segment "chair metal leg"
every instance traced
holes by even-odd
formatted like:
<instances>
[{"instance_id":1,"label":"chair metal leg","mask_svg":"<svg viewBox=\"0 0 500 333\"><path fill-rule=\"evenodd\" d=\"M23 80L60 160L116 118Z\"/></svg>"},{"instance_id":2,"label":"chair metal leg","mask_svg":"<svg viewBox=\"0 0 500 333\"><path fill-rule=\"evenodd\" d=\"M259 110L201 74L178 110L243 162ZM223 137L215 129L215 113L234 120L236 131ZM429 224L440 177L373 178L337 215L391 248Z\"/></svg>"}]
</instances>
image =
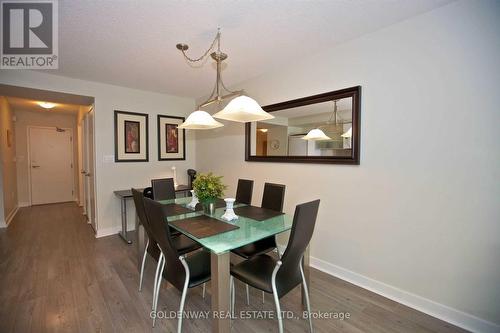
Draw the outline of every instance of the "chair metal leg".
<instances>
[{"instance_id":1,"label":"chair metal leg","mask_svg":"<svg viewBox=\"0 0 500 333\"><path fill-rule=\"evenodd\" d=\"M165 257L163 257L162 266L160 272L158 276L158 281L156 287L157 288L156 291L154 303L154 311L156 315L157 309L157 308L161 284L163 280L163 273L165 266L166 261ZM153 322L153 326L154 328L154 324Z\"/></svg>"},{"instance_id":2,"label":"chair metal leg","mask_svg":"<svg viewBox=\"0 0 500 333\"><path fill-rule=\"evenodd\" d=\"M154 309L154 301L156 294L156 287L158 280L158 275L161 268L161 266L163 258L163 254L161 252L158 260L154 278L153 295L152 309Z\"/></svg>"},{"instance_id":3,"label":"chair metal leg","mask_svg":"<svg viewBox=\"0 0 500 333\"><path fill-rule=\"evenodd\" d=\"M275 304L276 306L277 316L279 327L279 333L283 333L283 327L282 316L280 306L279 299L276 286L276 275L282 263L281 261L278 261L273 271L272 276L272 288Z\"/></svg>"},{"instance_id":4,"label":"chair metal leg","mask_svg":"<svg viewBox=\"0 0 500 333\"><path fill-rule=\"evenodd\" d=\"M186 261L185 261L184 257L180 256L179 258L181 261L184 267L185 271L185 281L181 298L180 306L179 311L179 315L177 333L181 333L182 329L182 326L183 312L185 300L188 288L190 276L190 271Z\"/></svg>"},{"instance_id":5,"label":"chair metal leg","mask_svg":"<svg viewBox=\"0 0 500 333\"><path fill-rule=\"evenodd\" d=\"M234 318L235 302L235 289L234 278L232 275L230 278L230 289L231 307L230 305L231 318Z\"/></svg>"},{"instance_id":6,"label":"chair metal leg","mask_svg":"<svg viewBox=\"0 0 500 333\"><path fill-rule=\"evenodd\" d=\"M157 286L159 282L159 272L163 262L163 253L160 253L160 255L157 266L155 274L155 278L153 290L152 310L153 313L155 314L153 318L153 328L155 324L156 315L156 311L155 304L157 297Z\"/></svg>"},{"instance_id":7,"label":"chair metal leg","mask_svg":"<svg viewBox=\"0 0 500 333\"><path fill-rule=\"evenodd\" d=\"M308 313L309 325L309 329L310 333L313 333L313 327L311 314L310 301L309 297L308 288L306 281L304 271L303 273L302 260L301 263L299 265L302 278L303 286L306 300L306 304Z\"/></svg>"},{"instance_id":8,"label":"chair metal leg","mask_svg":"<svg viewBox=\"0 0 500 333\"><path fill-rule=\"evenodd\" d=\"M147 255L147 249L149 245L149 239L148 239L144 250L144 254L143 256L141 268L140 275L139 291L143 290L142 289L143 277L145 265L145 263Z\"/></svg>"},{"instance_id":9,"label":"chair metal leg","mask_svg":"<svg viewBox=\"0 0 500 333\"><path fill-rule=\"evenodd\" d=\"M250 305L249 294L249 288L248 284L245 284L246 288L246 304L249 305Z\"/></svg>"},{"instance_id":10,"label":"chair metal leg","mask_svg":"<svg viewBox=\"0 0 500 333\"><path fill-rule=\"evenodd\" d=\"M206 283L203 283L202 295L203 299L205 299L206 287Z\"/></svg>"}]
</instances>

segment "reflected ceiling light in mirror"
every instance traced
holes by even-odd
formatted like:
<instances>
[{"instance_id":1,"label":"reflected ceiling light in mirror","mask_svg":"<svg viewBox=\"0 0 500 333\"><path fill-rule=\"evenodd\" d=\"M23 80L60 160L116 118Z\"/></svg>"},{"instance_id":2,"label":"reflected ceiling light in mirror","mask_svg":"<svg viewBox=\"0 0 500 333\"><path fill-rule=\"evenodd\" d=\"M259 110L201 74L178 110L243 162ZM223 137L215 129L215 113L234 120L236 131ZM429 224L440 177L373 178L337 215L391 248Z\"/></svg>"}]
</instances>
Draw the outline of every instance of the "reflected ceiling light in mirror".
<instances>
[{"instance_id":1,"label":"reflected ceiling light in mirror","mask_svg":"<svg viewBox=\"0 0 500 333\"><path fill-rule=\"evenodd\" d=\"M211 94L206 101L199 106L199 110L192 113L200 112L202 107L215 103L219 104L226 99L234 98L225 108L214 115L214 117L227 120L241 122L248 122L275 118L263 110L256 101L246 96L242 96L243 90L235 91L228 90L223 82L221 74L222 70L222 62L229 56L221 51L220 46L221 33L219 28L215 38L209 48L198 58L189 58L186 53L189 47L187 44L176 44L177 49L181 51L186 61L193 63L203 61L209 55L216 63L216 81L215 86ZM205 113L196 115L196 123L189 123L188 120L193 117L189 116L186 121L178 127L188 129L209 129L223 126L222 124L214 120L211 115L203 111ZM225 95L221 94L224 90L228 93ZM215 48L214 52L210 53Z\"/></svg>"},{"instance_id":2,"label":"reflected ceiling light in mirror","mask_svg":"<svg viewBox=\"0 0 500 333\"><path fill-rule=\"evenodd\" d=\"M268 129L266 128L260 128L259 131L264 133L268 132Z\"/></svg>"},{"instance_id":3,"label":"reflected ceiling light in mirror","mask_svg":"<svg viewBox=\"0 0 500 333\"><path fill-rule=\"evenodd\" d=\"M223 124L215 120L210 114L206 112L201 110L197 110L190 114L187 118L182 124L177 127L183 129L211 129L221 127L223 126Z\"/></svg>"},{"instance_id":4,"label":"reflected ceiling light in mirror","mask_svg":"<svg viewBox=\"0 0 500 333\"><path fill-rule=\"evenodd\" d=\"M311 130L301 139L308 140L316 141L327 140L331 140L331 138L326 135L321 129L317 128Z\"/></svg>"},{"instance_id":5,"label":"reflected ceiling light in mirror","mask_svg":"<svg viewBox=\"0 0 500 333\"><path fill-rule=\"evenodd\" d=\"M264 111L257 102L253 99L247 96L239 96L230 101L228 105L222 110L213 115L213 117L221 119L239 122L249 122L266 120L275 118L274 116Z\"/></svg>"},{"instance_id":6,"label":"reflected ceiling light in mirror","mask_svg":"<svg viewBox=\"0 0 500 333\"><path fill-rule=\"evenodd\" d=\"M43 108L47 109L51 109L55 107L56 105L57 104L46 102L38 102L38 105L42 107Z\"/></svg>"},{"instance_id":7,"label":"reflected ceiling light in mirror","mask_svg":"<svg viewBox=\"0 0 500 333\"><path fill-rule=\"evenodd\" d=\"M351 138L352 136L352 127L350 127L349 130L342 134L341 137L346 138Z\"/></svg>"}]
</instances>

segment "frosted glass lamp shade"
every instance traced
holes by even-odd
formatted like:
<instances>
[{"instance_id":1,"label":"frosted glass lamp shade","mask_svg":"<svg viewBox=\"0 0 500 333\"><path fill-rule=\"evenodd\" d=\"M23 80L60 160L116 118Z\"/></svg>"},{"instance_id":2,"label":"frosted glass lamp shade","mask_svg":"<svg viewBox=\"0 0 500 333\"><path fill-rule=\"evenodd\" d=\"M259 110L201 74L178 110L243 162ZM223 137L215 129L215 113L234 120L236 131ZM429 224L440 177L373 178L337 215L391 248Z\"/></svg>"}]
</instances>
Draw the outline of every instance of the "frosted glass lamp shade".
<instances>
[{"instance_id":1,"label":"frosted glass lamp shade","mask_svg":"<svg viewBox=\"0 0 500 333\"><path fill-rule=\"evenodd\" d=\"M333 140L325 134L321 129L316 128L309 131L306 136L302 137L302 139L307 140L319 141L322 140Z\"/></svg>"},{"instance_id":2,"label":"frosted glass lamp shade","mask_svg":"<svg viewBox=\"0 0 500 333\"><path fill-rule=\"evenodd\" d=\"M178 128L183 129L211 129L221 127L223 126L223 124L215 120L210 114L206 112L201 110L197 110L190 114L187 118L185 122L178 126Z\"/></svg>"},{"instance_id":3,"label":"frosted glass lamp shade","mask_svg":"<svg viewBox=\"0 0 500 333\"><path fill-rule=\"evenodd\" d=\"M214 113L214 117L227 120L239 122L249 122L265 120L275 118L270 113L265 112L255 100L249 97L245 96L239 96L230 101L226 107L222 110L215 114Z\"/></svg>"},{"instance_id":4,"label":"frosted glass lamp shade","mask_svg":"<svg viewBox=\"0 0 500 333\"><path fill-rule=\"evenodd\" d=\"M341 137L346 138L351 138L352 136L352 126L350 129L343 134L342 133Z\"/></svg>"}]
</instances>

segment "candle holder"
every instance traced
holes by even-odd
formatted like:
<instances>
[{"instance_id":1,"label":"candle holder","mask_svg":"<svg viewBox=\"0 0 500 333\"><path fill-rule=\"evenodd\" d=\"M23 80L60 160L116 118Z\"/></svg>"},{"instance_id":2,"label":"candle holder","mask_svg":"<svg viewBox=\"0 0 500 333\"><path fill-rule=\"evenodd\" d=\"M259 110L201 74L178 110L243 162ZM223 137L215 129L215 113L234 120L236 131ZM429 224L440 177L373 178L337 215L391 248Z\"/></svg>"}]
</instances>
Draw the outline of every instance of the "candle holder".
<instances>
[{"instance_id":1,"label":"candle holder","mask_svg":"<svg viewBox=\"0 0 500 333\"><path fill-rule=\"evenodd\" d=\"M224 214L223 214L221 218L227 221L231 221L237 219L238 219L238 217L234 212L233 207L235 200L234 198L227 198L223 200L226 202L226 210Z\"/></svg>"},{"instance_id":2,"label":"candle holder","mask_svg":"<svg viewBox=\"0 0 500 333\"><path fill-rule=\"evenodd\" d=\"M174 166L172 166L172 169L171 167L173 175L174 187L177 187L178 185L176 177L176 167Z\"/></svg>"},{"instance_id":3,"label":"candle holder","mask_svg":"<svg viewBox=\"0 0 500 333\"><path fill-rule=\"evenodd\" d=\"M187 204L187 208L192 209L194 210L196 205L200 202L199 201L196 195L194 190L190 190L192 197L192 198L191 202Z\"/></svg>"}]
</instances>

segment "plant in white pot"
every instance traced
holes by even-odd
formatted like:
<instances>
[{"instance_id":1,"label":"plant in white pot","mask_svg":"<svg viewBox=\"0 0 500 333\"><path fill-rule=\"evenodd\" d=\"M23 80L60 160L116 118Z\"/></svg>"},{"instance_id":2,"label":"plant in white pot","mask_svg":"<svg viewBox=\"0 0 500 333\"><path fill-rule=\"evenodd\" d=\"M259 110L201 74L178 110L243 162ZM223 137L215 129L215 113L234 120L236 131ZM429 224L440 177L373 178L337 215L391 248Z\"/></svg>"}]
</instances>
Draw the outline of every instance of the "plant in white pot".
<instances>
[{"instance_id":1,"label":"plant in white pot","mask_svg":"<svg viewBox=\"0 0 500 333\"><path fill-rule=\"evenodd\" d=\"M215 212L215 203L218 198L222 198L224 194L224 190L228 187L222 183L222 176L215 176L211 172L206 174L199 174L193 183L193 189L195 194L198 199L203 205L205 212L211 215Z\"/></svg>"}]
</instances>

